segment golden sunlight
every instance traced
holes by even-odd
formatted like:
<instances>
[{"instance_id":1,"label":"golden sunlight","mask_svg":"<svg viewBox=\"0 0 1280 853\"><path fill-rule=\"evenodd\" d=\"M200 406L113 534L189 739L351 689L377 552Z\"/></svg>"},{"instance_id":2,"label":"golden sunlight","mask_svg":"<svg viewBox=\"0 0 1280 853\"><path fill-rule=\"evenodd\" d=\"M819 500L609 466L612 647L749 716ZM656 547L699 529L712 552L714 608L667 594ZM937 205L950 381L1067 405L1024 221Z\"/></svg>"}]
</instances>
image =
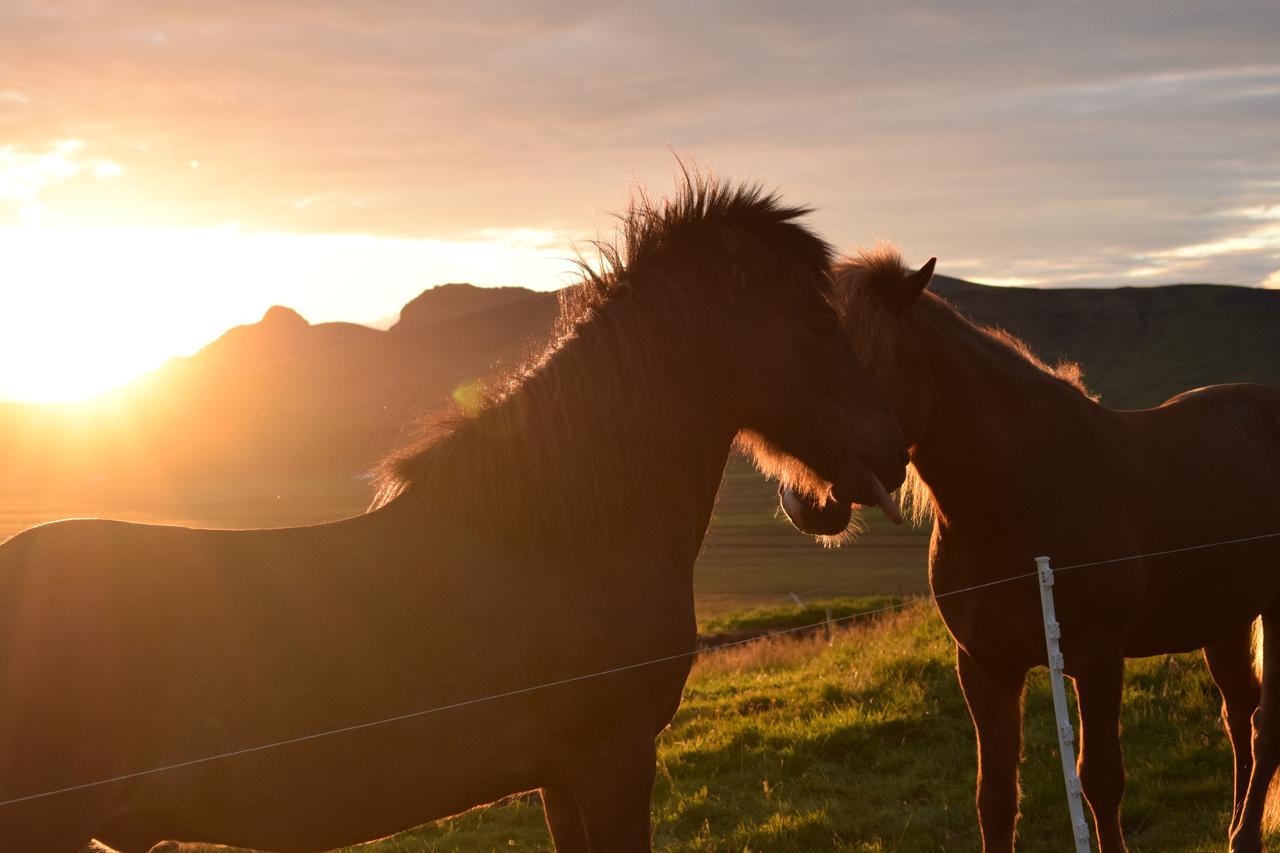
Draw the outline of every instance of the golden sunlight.
<instances>
[{"instance_id":1,"label":"golden sunlight","mask_svg":"<svg viewBox=\"0 0 1280 853\"><path fill-rule=\"evenodd\" d=\"M209 226L223 216L187 217L173 193L194 205L206 191L203 161L182 159L179 169L154 175L142 150L114 150L98 141L69 138L36 143L0 145L0 251L4 277L0 297L0 400L57 402L83 399L116 387L176 356L192 353L235 325L256 322L273 303L292 307L312 322L345 321L385 326L394 322L401 307L428 287L452 281L549 289L561 285L574 252L566 235L530 228L470 230L446 240L298 230L288 221L272 227ZM320 203L308 197L289 206L300 211Z\"/></svg>"},{"instance_id":2,"label":"golden sunlight","mask_svg":"<svg viewBox=\"0 0 1280 853\"><path fill-rule=\"evenodd\" d=\"M5 285L0 306L0 399L48 402L80 400L119 385L179 355L190 354L234 325L256 322L271 304L289 305L312 322L348 321L385 326L393 323L401 307L427 287L450 281L552 288L561 284L572 251L564 238L544 232L488 232L471 241L433 241L353 235L246 233L234 228L210 229L81 228L18 224L0 228L0 257L5 257Z\"/></svg>"}]
</instances>

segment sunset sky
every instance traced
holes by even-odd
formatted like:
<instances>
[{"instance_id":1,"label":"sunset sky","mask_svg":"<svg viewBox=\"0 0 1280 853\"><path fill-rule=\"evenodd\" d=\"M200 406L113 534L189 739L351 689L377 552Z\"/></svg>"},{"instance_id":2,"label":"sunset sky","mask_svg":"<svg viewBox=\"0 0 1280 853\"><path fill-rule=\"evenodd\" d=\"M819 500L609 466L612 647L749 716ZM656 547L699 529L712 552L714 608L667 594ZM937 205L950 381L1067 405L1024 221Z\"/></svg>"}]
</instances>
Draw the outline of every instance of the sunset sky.
<instances>
[{"instance_id":1,"label":"sunset sky","mask_svg":"<svg viewBox=\"0 0 1280 853\"><path fill-rule=\"evenodd\" d=\"M254 321L273 303L289 304L309 319L386 323L422 288L449 280L555 288L566 280L572 241L608 234L633 182L667 190L677 152L728 176L757 179L818 210L810 221L842 248L891 238L913 259L937 254L941 272L996 284L1103 286L1193 281L1280 286L1280 3L1248 3L866 3L650 2L628 12L600 3L220 2L0 2L0 399L66 399L98 391L199 347L233 324Z\"/></svg>"}]
</instances>

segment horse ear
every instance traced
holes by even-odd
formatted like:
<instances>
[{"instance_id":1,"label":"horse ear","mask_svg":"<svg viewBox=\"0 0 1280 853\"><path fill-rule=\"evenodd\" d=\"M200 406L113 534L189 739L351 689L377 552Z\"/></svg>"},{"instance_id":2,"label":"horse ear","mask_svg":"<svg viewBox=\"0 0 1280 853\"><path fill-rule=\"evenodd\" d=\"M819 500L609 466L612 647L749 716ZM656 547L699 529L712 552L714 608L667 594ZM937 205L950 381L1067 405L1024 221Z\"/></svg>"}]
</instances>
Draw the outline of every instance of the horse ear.
<instances>
[{"instance_id":1,"label":"horse ear","mask_svg":"<svg viewBox=\"0 0 1280 853\"><path fill-rule=\"evenodd\" d=\"M937 259L933 256L918 270L905 277L901 281L894 289L893 300L896 308L900 311L904 311L914 305L920 295L927 287L932 279Z\"/></svg>"}]
</instances>

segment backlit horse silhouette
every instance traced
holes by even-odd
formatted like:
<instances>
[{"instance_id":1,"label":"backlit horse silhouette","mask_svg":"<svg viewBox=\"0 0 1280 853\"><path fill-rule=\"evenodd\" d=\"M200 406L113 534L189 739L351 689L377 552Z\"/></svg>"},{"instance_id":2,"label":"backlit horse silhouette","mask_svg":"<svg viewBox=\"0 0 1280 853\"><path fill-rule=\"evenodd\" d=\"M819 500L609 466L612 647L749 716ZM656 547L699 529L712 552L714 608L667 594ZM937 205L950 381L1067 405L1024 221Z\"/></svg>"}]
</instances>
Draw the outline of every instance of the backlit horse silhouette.
<instances>
[{"instance_id":1,"label":"backlit horse silhouette","mask_svg":"<svg viewBox=\"0 0 1280 853\"><path fill-rule=\"evenodd\" d=\"M1149 411L1118 411L1102 407L1084 391L1074 365L1049 370L1008 334L976 327L926 288L934 262L911 274L893 251L881 250L843 264L834 271L835 297L852 344L895 412L910 444L914 472L906 491L908 503L935 516L930 559L930 582L935 595L1034 571L1033 557L1047 553L1058 566L1267 534L1280 529L1280 390L1258 385L1222 385L1184 393ZM1119 725L1124 658L1202 649L1224 700L1224 717L1236 756L1232 851L1260 850L1260 825L1267 788L1280 759L1280 539L1272 538L1065 572L1056 577L1055 594L1067 672L1076 683L1082 733L1079 771L1104 853L1124 850L1119 811L1124 782ZM940 599L938 607L958 646L957 670L979 739L977 803L986 851L1012 850L1018 809L1017 771L1021 748L1021 698L1027 669L1046 663L1037 581L1032 577ZM786 494L783 506L797 526L811 533L839 533L849 520L849 507ZM1260 614L1264 629L1262 686L1253 675L1250 627Z\"/></svg>"},{"instance_id":2,"label":"backlit horse silhouette","mask_svg":"<svg viewBox=\"0 0 1280 853\"><path fill-rule=\"evenodd\" d=\"M898 428L854 359L827 298L829 249L772 196L689 176L672 202L635 201L603 266L567 292L558 338L538 361L512 376L482 411L433 423L420 442L386 463L376 508L361 517L305 528L226 532L81 519L25 531L0 547L0 802L0 851L75 853L92 838L129 853L172 839L286 851L321 850L377 838L517 792L541 788L551 832L560 851L648 850L655 735L673 718L696 644L691 573L735 436L775 474L846 502L875 503L903 480L905 456ZM370 722L620 667L615 673L364 728ZM94 782L190 761L198 762L103 785ZM280 742L285 744L204 762L198 760Z\"/></svg>"}]
</instances>

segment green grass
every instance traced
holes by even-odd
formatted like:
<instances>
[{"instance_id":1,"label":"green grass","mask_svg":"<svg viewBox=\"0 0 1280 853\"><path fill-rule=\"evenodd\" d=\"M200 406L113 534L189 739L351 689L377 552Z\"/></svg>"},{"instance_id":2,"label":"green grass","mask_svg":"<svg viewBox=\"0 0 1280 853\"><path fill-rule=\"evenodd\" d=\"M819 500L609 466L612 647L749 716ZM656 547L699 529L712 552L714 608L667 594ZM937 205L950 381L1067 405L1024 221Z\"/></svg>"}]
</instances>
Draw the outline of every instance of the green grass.
<instances>
[{"instance_id":1,"label":"green grass","mask_svg":"<svg viewBox=\"0 0 1280 853\"><path fill-rule=\"evenodd\" d=\"M769 640L706 655L694 670L675 722L659 739L659 767L653 802L655 847L666 851L969 850L980 847L971 794L975 767L973 731L953 673L951 641L931 607L922 603L837 632L830 644L820 636ZM1134 851L1210 851L1224 847L1231 772L1230 751L1219 724L1217 696L1197 655L1157 657L1131 663L1126 684L1124 734L1129 780L1122 819ZM1069 849L1069 828L1046 677L1041 670L1032 676L1028 692L1020 848L1027 850ZM548 849L550 844L535 795L438 823L361 850L369 853ZM843 601L834 606L857 609L867 602Z\"/></svg>"},{"instance_id":2,"label":"green grass","mask_svg":"<svg viewBox=\"0 0 1280 853\"><path fill-rule=\"evenodd\" d=\"M878 616L904 605L903 599L893 596L863 596L865 597L818 601L800 605L760 608L703 621L699 633L715 635L762 631L777 631L812 626L829 621L840 624L850 622L862 615Z\"/></svg>"}]
</instances>

